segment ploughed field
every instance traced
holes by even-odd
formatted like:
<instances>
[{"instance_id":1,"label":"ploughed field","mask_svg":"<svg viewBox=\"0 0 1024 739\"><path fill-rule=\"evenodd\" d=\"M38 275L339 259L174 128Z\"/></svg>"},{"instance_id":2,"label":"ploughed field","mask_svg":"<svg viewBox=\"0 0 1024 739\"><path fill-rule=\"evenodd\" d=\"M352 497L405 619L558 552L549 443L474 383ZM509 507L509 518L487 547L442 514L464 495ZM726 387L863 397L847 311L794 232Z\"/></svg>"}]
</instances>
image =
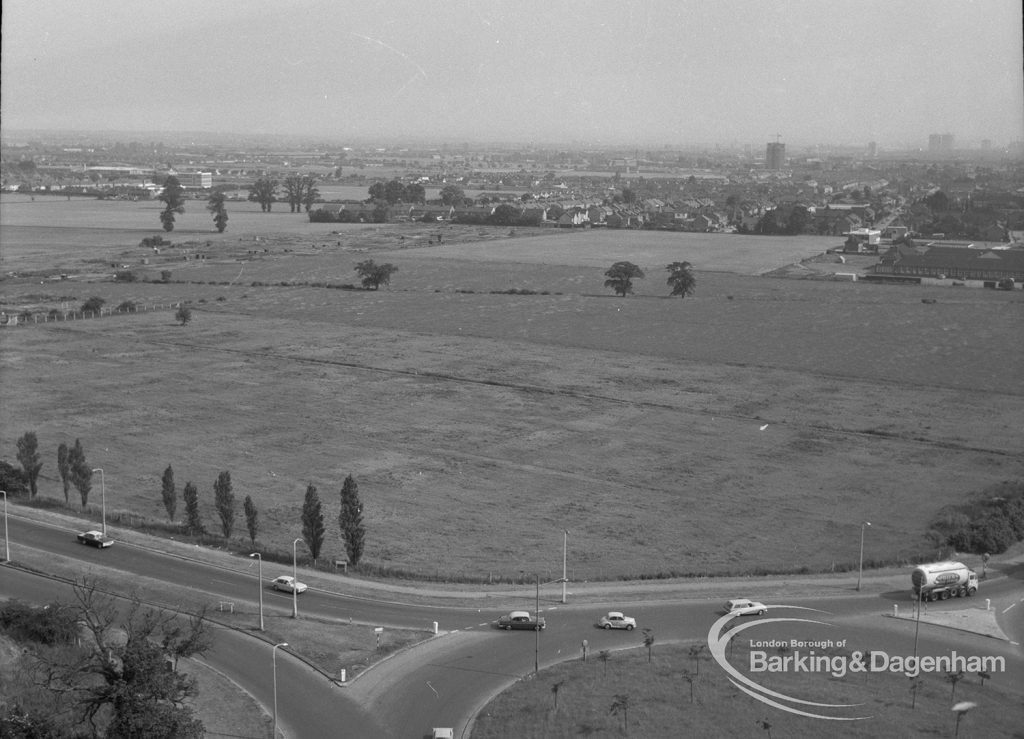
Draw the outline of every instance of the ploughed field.
<instances>
[{"instance_id":1,"label":"ploughed field","mask_svg":"<svg viewBox=\"0 0 1024 739\"><path fill-rule=\"evenodd\" d=\"M839 240L608 231L559 232L438 226L310 224L303 214L253 212L251 204L229 204L228 232L217 234L201 202L191 201L173 233L159 231L157 203L3 199L2 310L45 312L99 295L109 308L129 299L141 305L192 301L193 321L181 327L170 310L0 329L0 401L4 410L0 456L14 464L16 438L36 430L44 456L40 495L64 498L56 468L56 446L81 438L89 463L105 470L107 508L163 518L159 476L170 463L178 485L197 483L207 529L219 530L211 492L219 471L230 470L238 506L234 537L246 537L241 500L251 495L260 512L259 545L286 551L301 531L300 513L306 485L316 484L328 519L324 558L344 552L336 524L342 480L353 473L364 505L367 564L433 576L558 578L566 528L569 576L575 580L691 573L711 574L856 566L862 521L871 521L864 559L890 561L937 553L924 534L937 510L1021 474L1024 443L1020 329L1024 304L1018 293L771 278L756 275L820 254ZM399 266L390 286L377 292L336 288L358 282L353 266L366 258ZM647 273L626 299L603 287L605 269L619 259L634 261ZM669 298L664 265L684 259L695 266L697 294L684 300ZM167 284L111 281L124 264L147 280L171 272ZM142 237L161 234L176 245L158 253L137 246Z\"/></svg>"}]
</instances>

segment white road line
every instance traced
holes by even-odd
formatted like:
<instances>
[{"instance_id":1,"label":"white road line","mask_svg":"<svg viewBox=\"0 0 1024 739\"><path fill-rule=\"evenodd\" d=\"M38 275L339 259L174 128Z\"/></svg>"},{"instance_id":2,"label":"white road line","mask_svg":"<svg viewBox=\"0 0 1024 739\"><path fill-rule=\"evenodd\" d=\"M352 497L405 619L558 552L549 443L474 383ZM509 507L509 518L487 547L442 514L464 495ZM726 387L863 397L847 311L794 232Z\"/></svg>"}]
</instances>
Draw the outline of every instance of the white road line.
<instances>
[{"instance_id":1,"label":"white road line","mask_svg":"<svg viewBox=\"0 0 1024 739\"><path fill-rule=\"evenodd\" d=\"M1011 609L1017 605L1017 603L1012 603L1006 608L1001 613L1005 614Z\"/></svg>"}]
</instances>

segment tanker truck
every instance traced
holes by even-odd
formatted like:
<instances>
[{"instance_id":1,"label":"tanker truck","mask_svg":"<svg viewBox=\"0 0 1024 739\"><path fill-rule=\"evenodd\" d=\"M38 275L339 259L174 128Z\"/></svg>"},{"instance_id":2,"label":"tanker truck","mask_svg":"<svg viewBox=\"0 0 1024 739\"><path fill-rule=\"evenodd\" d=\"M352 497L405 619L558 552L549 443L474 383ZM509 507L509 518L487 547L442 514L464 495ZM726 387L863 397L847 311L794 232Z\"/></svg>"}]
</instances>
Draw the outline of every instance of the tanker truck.
<instances>
[{"instance_id":1,"label":"tanker truck","mask_svg":"<svg viewBox=\"0 0 1024 739\"><path fill-rule=\"evenodd\" d=\"M946 561L920 565L914 569L912 575L913 593L915 598L928 601L943 600L953 597L973 596L978 588L978 575L961 562Z\"/></svg>"}]
</instances>

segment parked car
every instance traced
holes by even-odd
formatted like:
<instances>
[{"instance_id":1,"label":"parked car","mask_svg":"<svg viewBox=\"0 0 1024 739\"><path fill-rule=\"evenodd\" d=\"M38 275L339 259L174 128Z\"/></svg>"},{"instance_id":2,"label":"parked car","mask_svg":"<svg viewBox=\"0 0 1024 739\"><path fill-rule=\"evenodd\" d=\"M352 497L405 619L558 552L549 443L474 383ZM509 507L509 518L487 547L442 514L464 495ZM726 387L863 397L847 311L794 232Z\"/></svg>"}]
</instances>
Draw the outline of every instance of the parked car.
<instances>
[{"instance_id":1,"label":"parked car","mask_svg":"<svg viewBox=\"0 0 1024 739\"><path fill-rule=\"evenodd\" d=\"M454 731L450 728L434 728L431 735L431 739L454 739Z\"/></svg>"},{"instance_id":2,"label":"parked car","mask_svg":"<svg viewBox=\"0 0 1024 739\"><path fill-rule=\"evenodd\" d=\"M305 584L296 580L290 576L280 576L273 580L272 585L275 590L291 593L301 593L306 591L308 586Z\"/></svg>"},{"instance_id":3,"label":"parked car","mask_svg":"<svg viewBox=\"0 0 1024 739\"><path fill-rule=\"evenodd\" d=\"M82 544L94 546L98 548L107 548L113 545L114 540L106 536L101 531L91 530L77 534L77 541Z\"/></svg>"},{"instance_id":4,"label":"parked car","mask_svg":"<svg viewBox=\"0 0 1024 739\"><path fill-rule=\"evenodd\" d=\"M751 615L763 615L768 608L762 603L748 599L734 599L728 601L725 607L726 612L735 614L740 616Z\"/></svg>"},{"instance_id":5,"label":"parked car","mask_svg":"<svg viewBox=\"0 0 1024 739\"><path fill-rule=\"evenodd\" d=\"M496 627L508 630L515 629L538 630L544 629L546 624L543 617L533 618L529 612L525 611L512 611L507 615L501 616L496 623Z\"/></svg>"},{"instance_id":6,"label":"parked car","mask_svg":"<svg viewBox=\"0 0 1024 739\"><path fill-rule=\"evenodd\" d=\"M636 627L636 622L634 618L625 616L622 612L608 612L608 613L600 619L597 625L604 629L624 629L630 631Z\"/></svg>"}]
</instances>

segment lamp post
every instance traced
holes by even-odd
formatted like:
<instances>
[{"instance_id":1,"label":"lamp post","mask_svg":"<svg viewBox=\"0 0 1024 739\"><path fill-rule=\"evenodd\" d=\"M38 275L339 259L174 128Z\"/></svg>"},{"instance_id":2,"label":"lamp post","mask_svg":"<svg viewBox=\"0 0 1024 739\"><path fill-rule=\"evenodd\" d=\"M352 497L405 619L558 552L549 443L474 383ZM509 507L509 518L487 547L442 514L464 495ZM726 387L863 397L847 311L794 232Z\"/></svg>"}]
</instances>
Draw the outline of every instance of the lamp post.
<instances>
[{"instance_id":1,"label":"lamp post","mask_svg":"<svg viewBox=\"0 0 1024 739\"><path fill-rule=\"evenodd\" d=\"M567 541L568 531L567 529L563 531L564 535L563 540L563 562L562 585L562 592L561 603L566 604L567 570Z\"/></svg>"},{"instance_id":2,"label":"lamp post","mask_svg":"<svg viewBox=\"0 0 1024 739\"><path fill-rule=\"evenodd\" d=\"M90 470L94 473L99 472L101 477L101 499L102 533L105 538L106 534L105 513L105 482L104 471L100 468Z\"/></svg>"},{"instance_id":3,"label":"lamp post","mask_svg":"<svg viewBox=\"0 0 1024 739\"><path fill-rule=\"evenodd\" d=\"M871 526L871 522L863 521L861 528L860 551L859 564L859 568L857 586L857 592L861 590L862 575L863 569L863 556L864 544L865 528Z\"/></svg>"},{"instance_id":4,"label":"lamp post","mask_svg":"<svg viewBox=\"0 0 1024 739\"><path fill-rule=\"evenodd\" d=\"M262 558L259 552L250 554L250 558L256 558L258 562L259 597L259 628L262 632L264 629L263 598L262 562Z\"/></svg>"},{"instance_id":5,"label":"lamp post","mask_svg":"<svg viewBox=\"0 0 1024 739\"><path fill-rule=\"evenodd\" d=\"M287 647L289 643L280 643L274 645L272 648L272 662L273 684L273 737L276 739L277 735L277 691L276 668L276 650L280 647Z\"/></svg>"},{"instance_id":6,"label":"lamp post","mask_svg":"<svg viewBox=\"0 0 1024 739\"><path fill-rule=\"evenodd\" d=\"M0 491L0 492L4 497L4 528L5 550L5 562L10 562L10 557L8 527L7 504L7 491Z\"/></svg>"},{"instance_id":7,"label":"lamp post","mask_svg":"<svg viewBox=\"0 0 1024 739\"><path fill-rule=\"evenodd\" d=\"M292 582L293 600L293 609L292 618L297 618L298 614L297 609L297 542L304 541L301 537L295 539L293 542L293 578Z\"/></svg>"},{"instance_id":8,"label":"lamp post","mask_svg":"<svg viewBox=\"0 0 1024 739\"><path fill-rule=\"evenodd\" d=\"M535 674L539 674L539 641L541 629L539 624L540 620L539 599L539 591L541 584L539 574L536 574L535 617L537 621L535 628ZM557 582L564 582L564 578L543 583L545 585Z\"/></svg>"}]
</instances>

